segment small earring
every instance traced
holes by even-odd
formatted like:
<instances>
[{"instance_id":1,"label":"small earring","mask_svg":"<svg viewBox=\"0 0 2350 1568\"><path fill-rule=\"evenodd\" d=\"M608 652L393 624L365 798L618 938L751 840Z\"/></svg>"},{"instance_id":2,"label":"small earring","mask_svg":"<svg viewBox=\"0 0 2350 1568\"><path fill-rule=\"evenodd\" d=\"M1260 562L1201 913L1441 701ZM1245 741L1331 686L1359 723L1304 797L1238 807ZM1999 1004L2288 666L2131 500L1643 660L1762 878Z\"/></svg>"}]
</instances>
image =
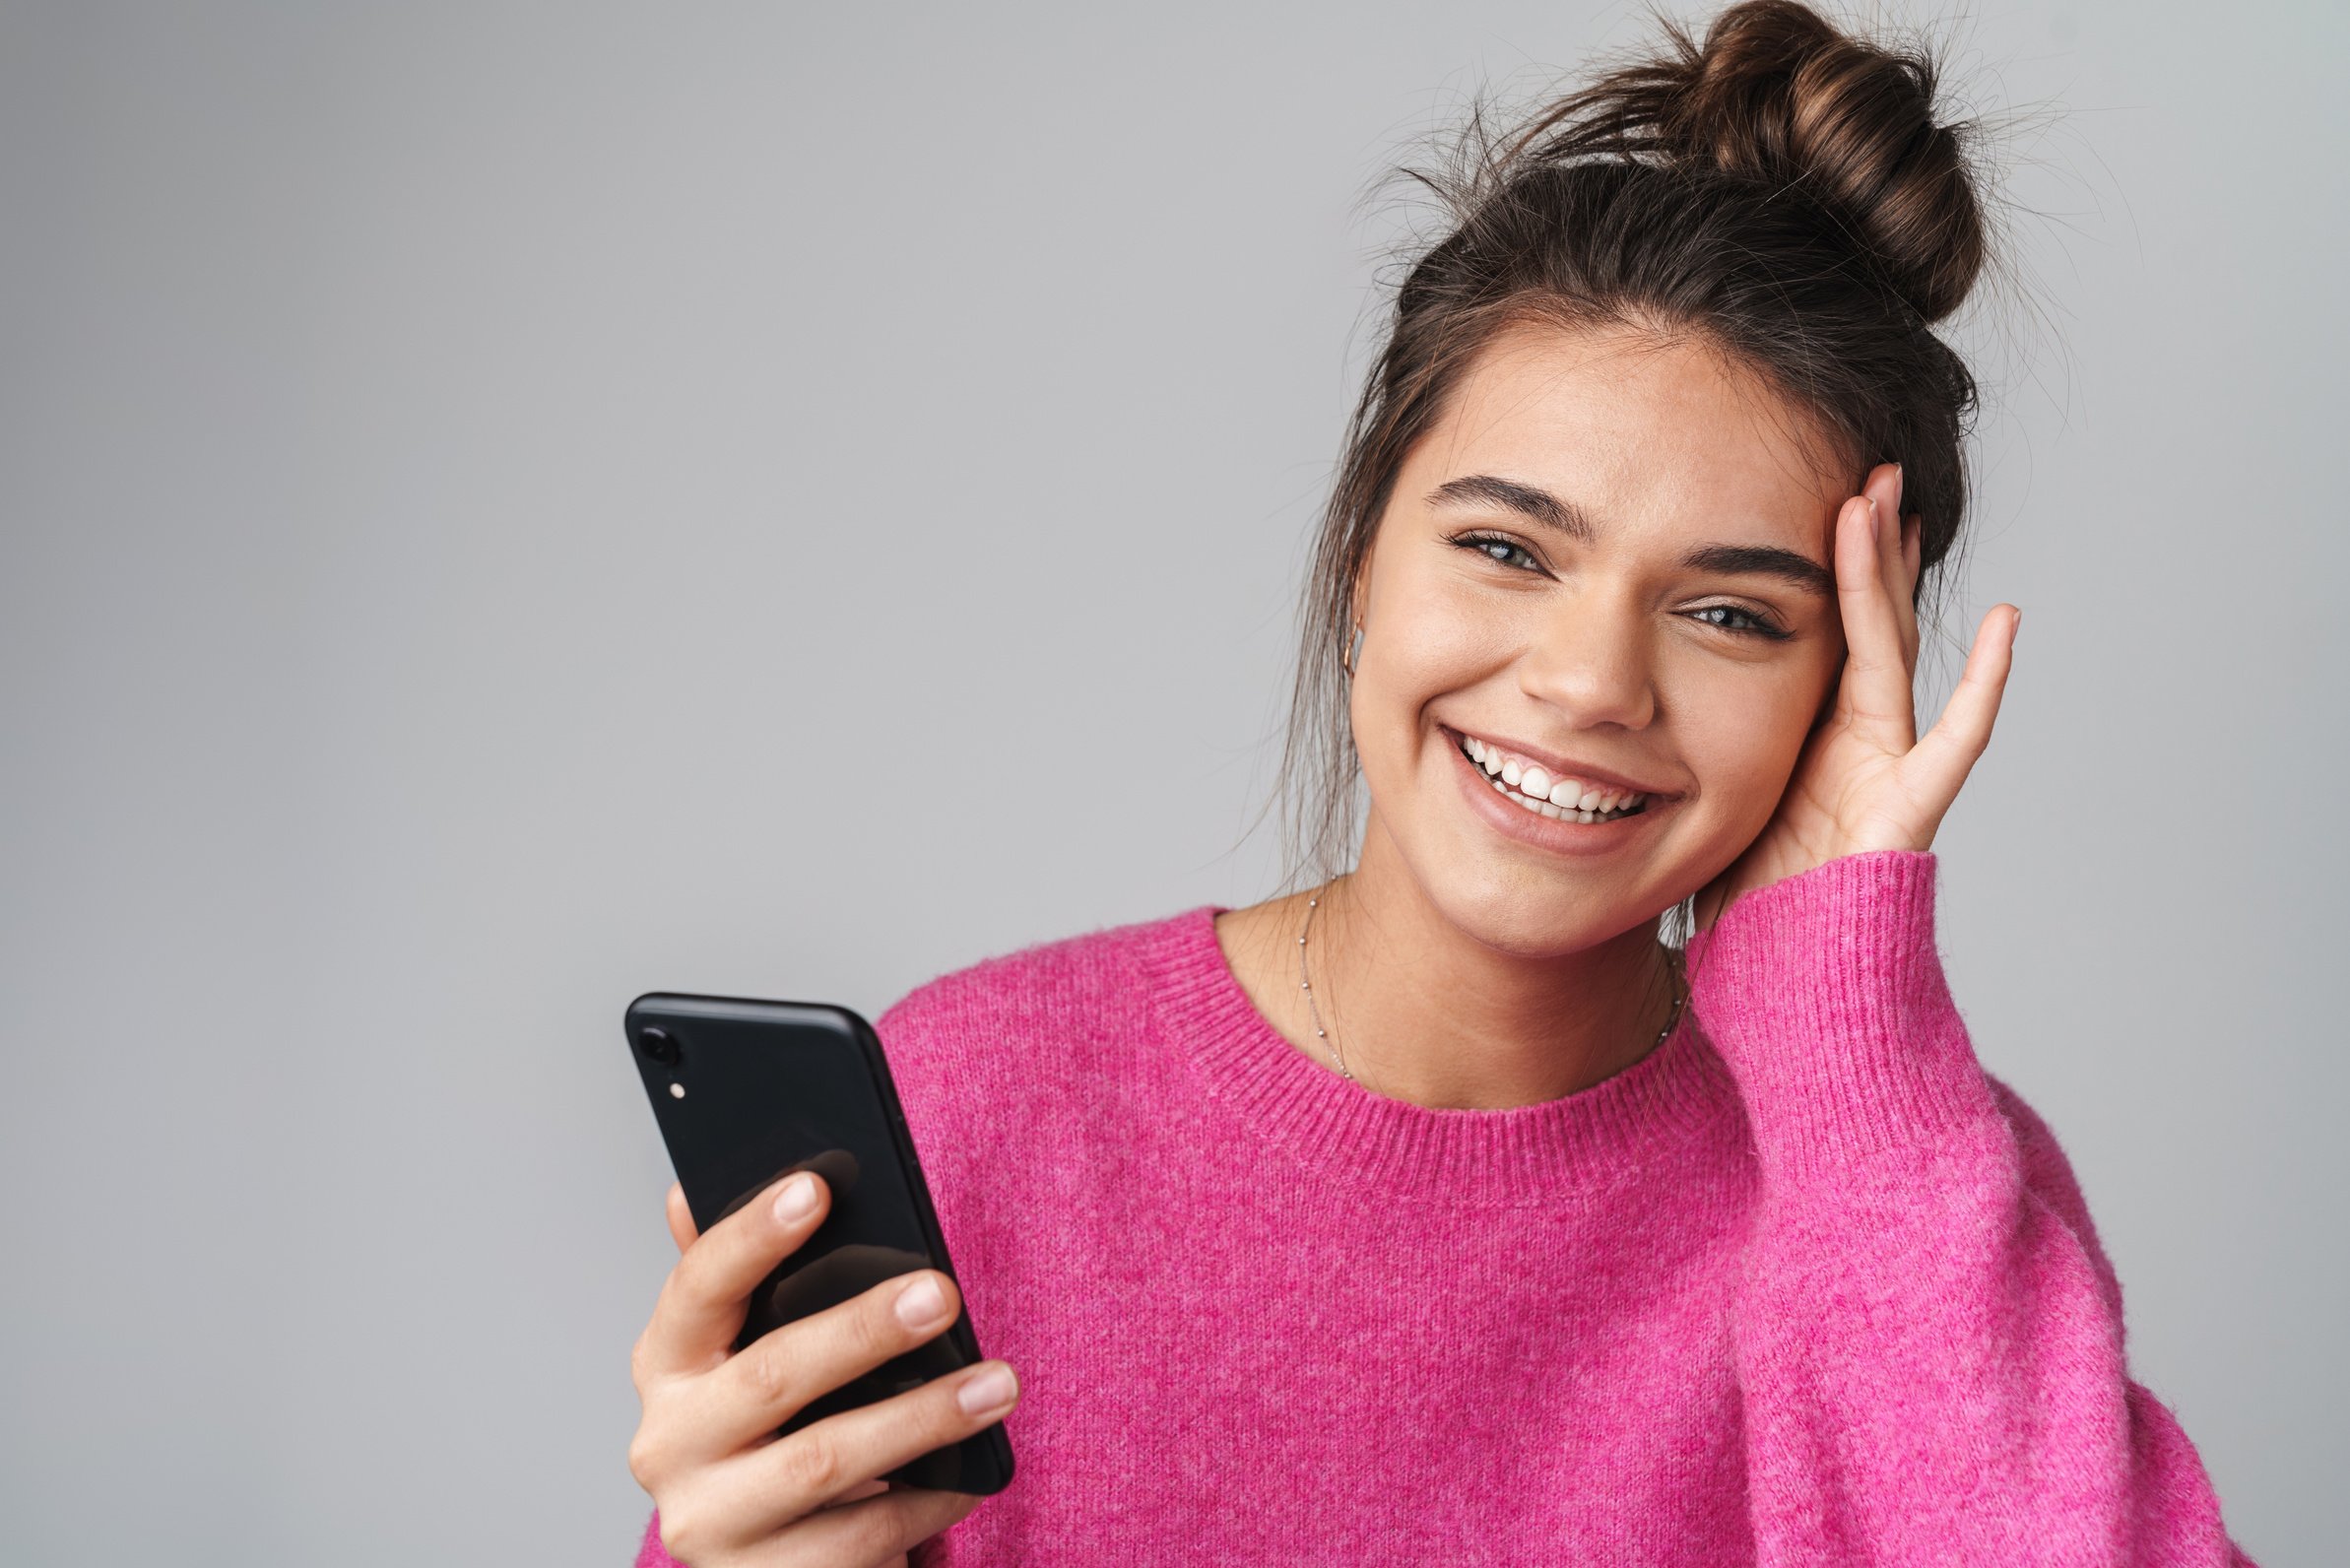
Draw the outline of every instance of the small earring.
<instances>
[{"instance_id":1,"label":"small earring","mask_svg":"<svg viewBox=\"0 0 2350 1568\"><path fill-rule=\"evenodd\" d=\"M1355 622L1352 638L1346 654L1342 661L1342 666L1349 677L1354 674L1364 636L1363 623Z\"/></svg>"}]
</instances>

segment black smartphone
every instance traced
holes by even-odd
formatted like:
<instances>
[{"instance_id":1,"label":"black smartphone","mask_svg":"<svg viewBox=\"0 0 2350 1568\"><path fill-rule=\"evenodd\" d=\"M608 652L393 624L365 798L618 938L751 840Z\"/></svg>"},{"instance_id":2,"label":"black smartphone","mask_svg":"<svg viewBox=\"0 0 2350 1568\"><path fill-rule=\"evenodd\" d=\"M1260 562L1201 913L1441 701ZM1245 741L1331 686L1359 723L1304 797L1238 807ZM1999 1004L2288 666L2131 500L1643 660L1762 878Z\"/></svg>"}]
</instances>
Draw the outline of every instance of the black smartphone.
<instances>
[{"instance_id":1,"label":"black smartphone","mask_svg":"<svg viewBox=\"0 0 2350 1568\"><path fill-rule=\"evenodd\" d=\"M753 1290L737 1351L777 1327L844 1301L888 1278L927 1267L954 1274L878 1035L859 1013L835 1005L656 993L638 997L625 1012L625 1033L698 1233L705 1231L790 1172L808 1168L827 1181L832 1203L823 1224ZM878 1402L983 1359L966 1309L944 1334L810 1404L777 1430L785 1434L838 1411ZM1012 1456L1002 1421L973 1436L917 1458L884 1477L904 1484L983 1495L1003 1490L1012 1475Z\"/></svg>"}]
</instances>

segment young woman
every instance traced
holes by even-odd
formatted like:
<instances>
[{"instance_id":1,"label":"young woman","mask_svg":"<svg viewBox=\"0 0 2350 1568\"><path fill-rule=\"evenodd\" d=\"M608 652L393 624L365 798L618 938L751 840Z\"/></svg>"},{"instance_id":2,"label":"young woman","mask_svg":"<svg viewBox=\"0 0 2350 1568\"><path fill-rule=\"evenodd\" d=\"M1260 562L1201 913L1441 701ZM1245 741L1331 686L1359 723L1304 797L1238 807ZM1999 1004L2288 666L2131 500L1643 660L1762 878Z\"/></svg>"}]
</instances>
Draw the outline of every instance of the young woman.
<instances>
[{"instance_id":1,"label":"young woman","mask_svg":"<svg viewBox=\"0 0 2350 1568\"><path fill-rule=\"evenodd\" d=\"M998 956L921 987L878 1019L976 1325L1001 1361L773 1439L791 1410L940 1331L963 1305L944 1275L909 1275L729 1355L749 1289L821 1222L827 1194L805 1174L697 1238L674 1189L669 1218L682 1254L632 1358L644 1411L630 1466L657 1504L638 1560L644 1566L922 1563L2241 1563L2194 1447L2125 1365L2120 1291L2064 1155L2041 1118L1979 1064L1944 983L1933 937L1934 831L1993 729L2020 613L2002 604L1983 618L1954 696L1922 734L1911 703L1922 585L1959 535L1974 381L1929 326L1957 308L1986 263L1985 225L1957 132L1934 122L1932 62L1861 42L1788 0L1751 0L1495 140L1467 139L1453 232L1416 263L1352 424L1315 562L1291 761L1315 843L1352 869L1244 910L1209 906ZM885 1488L874 1476L1009 1414L1019 1474L992 1499ZM1356 761L1370 812L1352 848Z\"/></svg>"}]
</instances>

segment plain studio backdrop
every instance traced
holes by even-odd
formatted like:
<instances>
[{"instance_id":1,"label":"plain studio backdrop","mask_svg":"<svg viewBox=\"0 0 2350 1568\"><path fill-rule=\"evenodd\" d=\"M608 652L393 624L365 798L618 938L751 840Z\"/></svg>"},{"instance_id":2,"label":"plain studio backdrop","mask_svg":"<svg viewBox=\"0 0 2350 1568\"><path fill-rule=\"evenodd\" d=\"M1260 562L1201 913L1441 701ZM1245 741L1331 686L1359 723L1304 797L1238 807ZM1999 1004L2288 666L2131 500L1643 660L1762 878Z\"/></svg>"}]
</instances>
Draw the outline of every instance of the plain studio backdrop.
<instances>
[{"instance_id":1,"label":"plain studio backdrop","mask_svg":"<svg viewBox=\"0 0 2350 1568\"><path fill-rule=\"evenodd\" d=\"M1603 47L1653 36L1630 3L937 6L28 5L0 11L0 994L7 1038L0 1555L14 1562L623 1564L650 1506L624 1465L637 1411L626 1357L675 1254L661 1218L668 1167L619 1026L625 1002L655 987L885 1005L931 976L1031 943L1275 890L1274 826L1244 837L1271 782L1306 542L1371 337L1374 280L1426 211L1370 184L1485 88L1525 100ZM2342 1209L2350 1188L2341 1017L2344 534L2340 513L2345 14L2336 6L2097 3L1899 10L1948 42L1953 111L1996 109L2022 283L1954 330L1986 379L1974 548L1956 636L2000 598L2029 612L1998 734L1941 833L1944 949L1980 1054L2057 1129L2124 1283L2133 1373L2181 1414L2248 1549L2267 1563L2322 1561L2350 1532Z\"/></svg>"}]
</instances>

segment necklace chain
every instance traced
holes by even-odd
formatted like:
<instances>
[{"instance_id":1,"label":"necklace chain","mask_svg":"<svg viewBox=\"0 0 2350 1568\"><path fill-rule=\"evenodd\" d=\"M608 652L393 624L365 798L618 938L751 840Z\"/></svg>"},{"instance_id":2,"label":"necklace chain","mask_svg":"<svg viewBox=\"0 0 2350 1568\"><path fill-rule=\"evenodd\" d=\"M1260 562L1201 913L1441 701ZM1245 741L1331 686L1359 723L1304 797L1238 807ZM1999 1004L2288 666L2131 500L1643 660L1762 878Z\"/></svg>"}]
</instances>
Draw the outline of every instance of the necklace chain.
<instances>
[{"instance_id":1,"label":"necklace chain","mask_svg":"<svg viewBox=\"0 0 2350 1568\"><path fill-rule=\"evenodd\" d=\"M1333 1057L1338 1075L1350 1082L1361 1082L1348 1065L1337 1040L1331 1037L1319 1012L1307 968L1307 952L1308 935L1319 901L1318 893L1309 898L1307 912L1298 937L1300 987L1305 996L1317 1038L1325 1042ZM1668 1016L1652 1043L1652 1049L1663 1044L1670 1035L1677 1022L1686 1000L1686 993L1676 991Z\"/></svg>"}]
</instances>

